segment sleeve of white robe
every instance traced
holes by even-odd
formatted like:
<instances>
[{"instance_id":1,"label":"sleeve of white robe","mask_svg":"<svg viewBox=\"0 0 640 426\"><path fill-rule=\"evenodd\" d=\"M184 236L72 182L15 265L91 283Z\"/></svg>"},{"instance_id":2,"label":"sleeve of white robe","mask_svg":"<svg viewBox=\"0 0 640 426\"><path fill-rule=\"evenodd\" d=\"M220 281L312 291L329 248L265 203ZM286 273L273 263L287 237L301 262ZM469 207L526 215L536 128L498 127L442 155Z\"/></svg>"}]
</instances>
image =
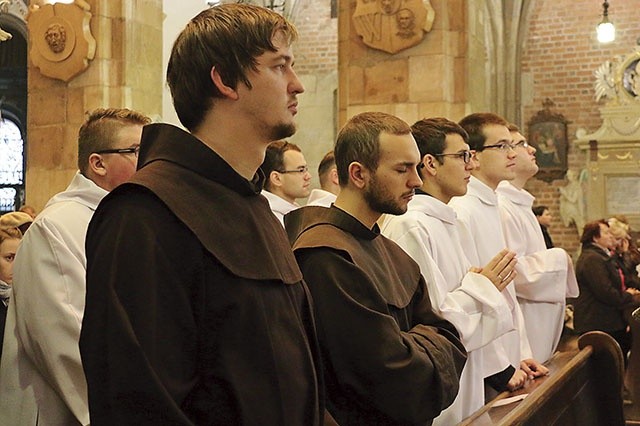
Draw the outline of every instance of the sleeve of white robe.
<instances>
[{"instance_id":1,"label":"sleeve of white robe","mask_svg":"<svg viewBox=\"0 0 640 426\"><path fill-rule=\"evenodd\" d=\"M409 254L419 265L426 282L431 303L433 307L437 309L442 316L456 326L467 351L472 351L489 343L497 337L514 328L509 306L494 285L484 275L473 273L467 273L459 283L448 283L431 255L431 243L428 231L418 222L406 227L403 222L392 229L391 234L385 233ZM461 262L461 259L452 258L450 262Z\"/></svg>"},{"instance_id":2,"label":"sleeve of white robe","mask_svg":"<svg viewBox=\"0 0 640 426\"><path fill-rule=\"evenodd\" d=\"M518 275L515 281L516 292L518 297L535 302L546 302L550 303L563 302L566 297L577 297L579 292L577 283L571 259L564 249L558 248L546 249L540 228L535 218L523 217L521 210L509 205L508 201L501 204L500 211L505 240L509 249L515 252L518 260L516 267Z\"/></svg>"},{"instance_id":3,"label":"sleeve of white robe","mask_svg":"<svg viewBox=\"0 0 640 426\"><path fill-rule=\"evenodd\" d=\"M554 303L563 301L567 297L578 297L578 287L571 260L567 253L561 248L553 248L536 252L529 255L518 256L516 270L518 274L515 280L516 290L518 297L532 301Z\"/></svg>"},{"instance_id":4,"label":"sleeve of white robe","mask_svg":"<svg viewBox=\"0 0 640 426\"><path fill-rule=\"evenodd\" d=\"M18 335L28 356L40 373L73 413L81 424L88 425L89 420L86 383L81 361L78 344L84 307L85 291L85 277L84 236L86 229L74 229L75 234L59 229L44 218L32 225L22 242L16 258L14 277L14 294L16 309Z\"/></svg>"}]
</instances>

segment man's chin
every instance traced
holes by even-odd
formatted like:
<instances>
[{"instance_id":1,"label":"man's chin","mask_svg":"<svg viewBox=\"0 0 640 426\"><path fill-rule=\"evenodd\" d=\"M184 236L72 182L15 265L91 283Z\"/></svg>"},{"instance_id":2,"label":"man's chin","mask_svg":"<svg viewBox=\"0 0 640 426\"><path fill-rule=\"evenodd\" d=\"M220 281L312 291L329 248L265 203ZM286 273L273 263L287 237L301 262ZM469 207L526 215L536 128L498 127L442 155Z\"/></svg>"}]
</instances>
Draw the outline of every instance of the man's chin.
<instances>
[{"instance_id":1,"label":"man's chin","mask_svg":"<svg viewBox=\"0 0 640 426\"><path fill-rule=\"evenodd\" d=\"M289 137L295 134L297 129L296 124L292 122L293 123L282 123L274 127L272 133L273 133L272 140L276 141L284 139Z\"/></svg>"}]
</instances>

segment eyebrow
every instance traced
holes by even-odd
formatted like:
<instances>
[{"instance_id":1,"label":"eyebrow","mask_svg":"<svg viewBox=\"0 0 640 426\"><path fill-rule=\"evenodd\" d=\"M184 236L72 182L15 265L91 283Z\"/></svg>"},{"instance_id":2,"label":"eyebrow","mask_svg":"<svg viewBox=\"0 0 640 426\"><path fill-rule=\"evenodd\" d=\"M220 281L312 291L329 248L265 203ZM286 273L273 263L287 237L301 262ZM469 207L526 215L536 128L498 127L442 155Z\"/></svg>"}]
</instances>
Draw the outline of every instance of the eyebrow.
<instances>
[{"instance_id":1,"label":"eyebrow","mask_svg":"<svg viewBox=\"0 0 640 426\"><path fill-rule=\"evenodd\" d=\"M418 166L416 165L420 163L418 162L419 163L414 162L410 161L405 161L403 162L399 162L394 165L396 166L400 166L411 167Z\"/></svg>"},{"instance_id":2,"label":"eyebrow","mask_svg":"<svg viewBox=\"0 0 640 426\"><path fill-rule=\"evenodd\" d=\"M273 63L283 60L288 63L294 63L294 59L293 55L287 54L275 54L277 55L268 60Z\"/></svg>"}]
</instances>

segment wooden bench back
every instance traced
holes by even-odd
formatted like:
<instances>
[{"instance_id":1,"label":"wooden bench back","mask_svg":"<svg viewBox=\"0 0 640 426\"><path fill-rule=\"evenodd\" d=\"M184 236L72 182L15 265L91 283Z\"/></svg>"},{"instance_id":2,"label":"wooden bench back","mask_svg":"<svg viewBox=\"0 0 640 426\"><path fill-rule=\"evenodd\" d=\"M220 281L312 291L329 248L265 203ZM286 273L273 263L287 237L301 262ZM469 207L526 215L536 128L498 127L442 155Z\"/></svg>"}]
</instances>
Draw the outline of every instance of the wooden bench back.
<instances>
[{"instance_id":1,"label":"wooden bench back","mask_svg":"<svg viewBox=\"0 0 640 426\"><path fill-rule=\"evenodd\" d=\"M501 426L505 425L542 426L578 426L621 426L625 425L622 400L622 381L624 366L620 347L608 334L600 332L587 332L578 339L579 352L558 352L548 362L550 374L527 384L524 388L514 392L504 392L459 425L463 426ZM507 405L493 406L500 400L526 394L525 399Z\"/></svg>"}]
</instances>

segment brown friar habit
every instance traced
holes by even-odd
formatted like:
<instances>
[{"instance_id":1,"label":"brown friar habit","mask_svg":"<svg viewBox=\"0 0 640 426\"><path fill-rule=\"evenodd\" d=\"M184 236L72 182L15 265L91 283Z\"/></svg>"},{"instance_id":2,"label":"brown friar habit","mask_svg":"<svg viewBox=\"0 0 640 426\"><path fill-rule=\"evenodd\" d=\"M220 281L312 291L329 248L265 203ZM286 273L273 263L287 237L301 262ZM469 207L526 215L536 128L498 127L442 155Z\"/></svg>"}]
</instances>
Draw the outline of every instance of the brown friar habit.
<instances>
[{"instance_id":1,"label":"brown friar habit","mask_svg":"<svg viewBox=\"0 0 640 426\"><path fill-rule=\"evenodd\" d=\"M240 176L225 161L192 135L170 125L155 124L144 127L138 170L132 181L113 190L98 208L89 227L86 244L87 263L87 287L86 308L79 345L88 384L90 414L92 426L153 425L317 425L321 421L319 356L309 296L281 225L272 214L265 198L259 195L262 177L250 182Z\"/></svg>"},{"instance_id":2,"label":"brown friar habit","mask_svg":"<svg viewBox=\"0 0 640 426\"><path fill-rule=\"evenodd\" d=\"M433 312L419 267L400 247L380 234L377 225L371 230L345 212L333 206L329 208L319 207L304 207L285 215L285 222L294 252L313 297L316 322L323 360L328 410L340 425L426 425L453 401L458 391L459 378L467 355L453 325Z\"/></svg>"}]
</instances>

